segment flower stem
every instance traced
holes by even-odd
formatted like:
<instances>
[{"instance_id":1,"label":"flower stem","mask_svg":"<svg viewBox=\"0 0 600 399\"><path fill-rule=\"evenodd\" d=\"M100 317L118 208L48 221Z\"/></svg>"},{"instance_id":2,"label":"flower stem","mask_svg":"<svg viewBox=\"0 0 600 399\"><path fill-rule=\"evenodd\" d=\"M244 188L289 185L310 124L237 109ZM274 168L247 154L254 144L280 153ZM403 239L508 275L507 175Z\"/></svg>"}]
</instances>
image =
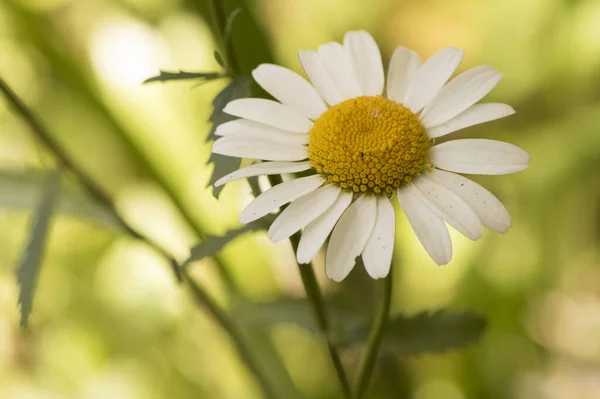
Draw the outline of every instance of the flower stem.
<instances>
[{"instance_id":1,"label":"flower stem","mask_svg":"<svg viewBox=\"0 0 600 399\"><path fill-rule=\"evenodd\" d=\"M350 385L347 377L339 354L337 349L333 343L330 336L330 325L327 317L325 305L323 297L315 275L312 263L305 265L298 265L302 281L306 292L307 298L310 303L316 318L319 328L325 339L331 359L342 388L345 397L350 397ZM295 254L296 254L301 235L299 232L289 237Z\"/></svg>"},{"instance_id":2,"label":"flower stem","mask_svg":"<svg viewBox=\"0 0 600 399\"><path fill-rule=\"evenodd\" d=\"M298 265L298 267L308 300L313 310L318 326L326 341L327 347L343 391L345 397L350 397L351 389L339 354L330 337L330 327L322 294L315 275L312 262L306 265ZM294 254L297 252L301 236L300 231L290 237L290 241L292 245ZM280 175L270 175L268 178L272 186L282 183L282 179ZM286 205L280 208L285 209Z\"/></svg>"},{"instance_id":3,"label":"flower stem","mask_svg":"<svg viewBox=\"0 0 600 399\"><path fill-rule=\"evenodd\" d=\"M389 314L392 295L392 274L390 269L389 275L382 281L383 287L382 296L377 313L370 332L358 370L354 390L352 396L353 399L359 399L363 398L369 388L369 384L374 371L379 347L383 337Z\"/></svg>"},{"instance_id":4,"label":"flower stem","mask_svg":"<svg viewBox=\"0 0 600 399\"><path fill-rule=\"evenodd\" d=\"M209 312L221 327L228 333L238 352L241 359L254 374L264 393L266 398L271 399L277 398L264 373L251 353L242 335L228 316L205 291L190 278L186 271L181 268L176 260L163 248L138 232L125 221L117 211L109 195L96 183L94 179L90 176L74 162L69 154L58 144L50 133L36 116L0 76L0 93L4 94L9 104L27 123L38 138L53 152L59 163L72 173L95 200L107 207L115 216L124 230L130 235L152 247L168 260L180 281L187 283L191 290L197 303Z\"/></svg>"}]
</instances>

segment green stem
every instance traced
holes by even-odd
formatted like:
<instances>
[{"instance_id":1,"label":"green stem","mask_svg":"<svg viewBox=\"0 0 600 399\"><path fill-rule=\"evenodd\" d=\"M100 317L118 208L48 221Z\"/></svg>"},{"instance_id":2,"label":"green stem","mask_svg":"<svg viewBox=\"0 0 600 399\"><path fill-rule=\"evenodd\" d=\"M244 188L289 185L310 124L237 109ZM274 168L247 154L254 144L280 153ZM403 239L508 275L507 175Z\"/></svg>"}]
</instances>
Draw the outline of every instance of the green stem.
<instances>
[{"instance_id":1,"label":"green stem","mask_svg":"<svg viewBox=\"0 0 600 399\"><path fill-rule=\"evenodd\" d=\"M144 237L128 224L120 215L116 209L113 202L103 189L82 169L74 162L70 156L55 140L45 127L27 106L8 85L0 76L0 90L16 113L20 115L27 123L38 138L41 141L54 153L59 163L72 173L93 197L100 203L107 207L119 222L121 228L130 235L147 243L164 256L171 257L163 248L147 238ZM181 275L178 267L174 267L173 271L178 281L181 281Z\"/></svg>"},{"instance_id":2,"label":"green stem","mask_svg":"<svg viewBox=\"0 0 600 399\"><path fill-rule=\"evenodd\" d=\"M179 191L180 187L171 179L167 178L147 156L137 147L135 142L111 114L102 100L92 89L92 85L89 80L69 57L65 56L51 40L52 34L47 33L52 31L46 26L45 21L13 3L11 10L18 19L17 25L27 27L21 33L30 39L42 52L51 63L54 71L60 75L65 83L74 91L82 95L92 108L96 109L120 138L133 158L165 192L187 223L201 240L205 238L204 227L189 211L189 205ZM225 283L228 293L232 294L237 291L233 277L226 267L223 259L218 255L214 257L218 266L217 270ZM63 156L63 159L70 159L72 163L73 158ZM97 192L93 194L98 198L101 194ZM55 152L56 148L49 147ZM94 186L89 184L88 189ZM60 150L64 154L64 150Z\"/></svg>"},{"instance_id":3,"label":"green stem","mask_svg":"<svg viewBox=\"0 0 600 399\"><path fill-rule=\"evenodd\" d=\"M392 295L392 274L391 269L389 274L383 281L383 291L381 301L367 341L363 356L360 363L352 398L357 399L363 398L369 388L369 384L374 371L379 347L383 337L389 314Z\"/></svg>"},{"instance_id":4,"label":"green stem","mask_svg":"<svg viewBox=\"0 0 600 399\"><path fill-rule=\"evenodd\" d=\"M27 123L39 139L54 153L59 163L71 172L88 192L99 202L111 210L119 221L125 231L134 237L143 241L156 250L169 261L180 280L186 282L192 291L197 302L210 313L222 328L228 333L242 360L253 373L268 399L277 399L264 373L249 350L240 332L227 315L201 287L196 284L178 264L176 260L165 250L157 244L139 233L124 220L117 211L109 195L82 169L73 161L71 157L55 140L42 123L0 76L0 91L6 98L12 107Z\"/></svg>"},{"instance_id":5,"label":"green stem","mask_svg":"<svg viewBox=\"0 0 600 399\"><path fill-rule=\"evenodd\" d=\"M256 358L250 350L250 346L247 342L243 334L228 316L200 286L190 277L187 271L183 271L183 277L198 304L207 310L219 324L222 328L226 330L241 359L248 368L254 375L257 381L261 387L267 399L277 399L277 396L270 384L266 374L256 360Z\"/></svg>"},{"instance_id":6,"label":"green stem","mask_svg":"<svg viewBox=\"0 0 600 399\"><path fill-rule=\"evenodd\" d=\"M241 67L237 59L234 46L231 38L226 37L227 25L227 15L222 0L208 0L212 15L212 20L215 25L215 30L218 34L219 43L224 52L224 57L226 65L232 76L237 76L241 75Z\"/></svg>"},{"instance_id":7,"label":"green stem","mask_svg":"<svg viewBox=\"0 0 600 399\"><path fill-rule=\"evenodd\" d=\"M330 326L327 315L324 301L313 267L312 263L305 265L298 265L302 281L306 292L307 298L313 310L319 328L325 339L332 362L343 391L345 397L350 397L350 385L347 377L339 354L337 349L333 343L330 336ZM297 251L300 239L302 233L297 233L289 237L295 254Z\"/></svg>"},{"instance_id":8,"label":"green stem","mask_svg":"<svg viewBox=\"0 0 600 399\"><path fill-rule=\"evenodd\" d=\"M345 397L349 397L351 392L349 382L347 377L339 354L330 337L330 326L327 315L323 297L314 272L312 262L307 265L298 265L302 281L306 292L307 298L313 310L318 326L326 341L327 347L337 375L343 390ZM294 253L296 254L302 233L298 232L290 237L290 241L292 245ZM282 183L282 179L280 175L270 175L269 180L272 186Z\"/></svg>"}]
</instances>

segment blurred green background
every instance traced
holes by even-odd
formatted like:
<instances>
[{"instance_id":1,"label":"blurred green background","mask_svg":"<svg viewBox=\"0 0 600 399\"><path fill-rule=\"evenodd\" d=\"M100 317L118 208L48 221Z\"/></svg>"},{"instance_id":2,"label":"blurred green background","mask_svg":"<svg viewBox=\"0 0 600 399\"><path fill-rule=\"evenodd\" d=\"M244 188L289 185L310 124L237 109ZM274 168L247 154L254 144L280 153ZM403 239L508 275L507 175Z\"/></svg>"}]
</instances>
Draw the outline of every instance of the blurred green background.
<instances>
[{"instance_id":1,"label":"blurred green background","mask_svg":"<svg viewBox=\"0 0 600 399\"><path fill-rule=\"evenodd\" d=\"M506 236L488 232L475 244L455 233L453 262L440 268L427 258L403 216L399 216L393 312L409 314L446 307L477 310L490 320L483 339L465 349L407 358L384 355L374 381L372 398L463 399L469 398L600 399L600 55L600 1L591 0L422 0L225 0L226 8L244 7L233 28L234 41L246 72L261 62L276 62L298 71L297 50L315 48L322 42L341 39L348 29L366 29L376 37L386 62L396 46L404 45L426 57L445 46L456 46L467 51L461 70L480 64L493 64L505 77L487 100L512 104L516 116L460 131L455 136L491 138L515 143L532 155L531 167L518 175L476 179L501 198L513 217L513 227ZM219 69L212 56L215 45L204 0L1 0L0 5L0 74L43 119L53 134L88 172L110 192L124 217L183 261L200 233L221 234L235 226L240 208L252 198L245 181L227 185L217 202L205 187L210 177L208 133L212 99L227 81L210 82L194 89L194 82L140 85L160 69L210 71ZM0 109L0 398L156 399L161 398L260 398L260 393L222 331L204 312L198 310L174 279L166 261L151 248L116 231L111 218L88 202L78 186L68 177L40 278L29 332L20 332L15 271L25 243L29 220L38 198L41 172L54 166L54 159L2 99ZM228 309L238 297L267 301L282 295L304 295L289 243L271 244L264 233L253 233L236 240L221 253L222 270L210 258L193 265L193 275ZM265 329L247 328L259 355L270 366L269 373L284 398L338 398L339 388L322 342L296 324L280 323ZM377 299L376 285L359 270L340 286L324 278L322 256L315 265L325 292L344 289L364 302ZM354 370L359 352L344 352L347 369Z\"/></svg>"}]
</instances>

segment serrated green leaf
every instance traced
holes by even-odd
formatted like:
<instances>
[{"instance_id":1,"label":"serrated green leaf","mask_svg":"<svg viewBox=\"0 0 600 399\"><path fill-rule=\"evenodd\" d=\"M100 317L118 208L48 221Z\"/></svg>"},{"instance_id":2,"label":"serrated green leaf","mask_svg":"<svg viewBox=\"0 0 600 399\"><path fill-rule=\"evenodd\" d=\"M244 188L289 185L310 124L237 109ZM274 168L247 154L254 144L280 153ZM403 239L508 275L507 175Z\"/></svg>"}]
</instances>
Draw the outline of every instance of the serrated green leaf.
<instances>
[{"instance_id":1,"label":"serrated green leaf","mask_svg":"<svg viewBox=\"0 0 600 399\"><path fill-rule=\"evenodd\" d=\"M314 317L306 300L302 298L283 297L273 301L267 302L243 302L237 305L231 312L233 317L246 325L264 327L279 324L295 324L308 330L314 333L318 332Z\"/></svg>"},{"instance_id":2,"label":"serrated green leaf","mask_svg":"<svg viewBox=\"0 0 600 399\"><path fill-rule=\"evenodd\" d=\"M156 82L162 82L182 80L199 79L204 81L208 81L218 79L226 76L220 72L186 72L181 70L176 72L172 72L160 70L159 75L147 79L142 83L145 84Z\"/></svg>"},{"instance_id":3,"label":"serrated green leaf","mask_svg":"<svg viewBox=\"0 0 600 399\"><path fill-rule=\"evenodd\" d=\"M420 313L414 316L397 316L388 322L381 345L381 351L403 356L441 352L461 347L477 341L482 335L486 326L485 318L473 312L455 312L440 310L441 311ZM248 325L267 327L278 324L294 324L314 333L318 333L312 312L305 299L284 297L268 302L248 302L239 304L231 312L233 317ZM326 298L326 304L331 324L330 337L340 348L358 348L364 345L371 327L370 322L363 312L350 308L339 302L340 298L335 294Z\"/></svg>"},{"instance_id":4,"label":"serrated green leaf","mask_svg":"<svg viewBox=\"0 0 600 399\"><path fill-rule=\"evenodd\" d=\"M397 316L388 322L381 346L381 350L405 356L427 353L436 353L458 348L477 341L482 336L487 324L486 319L482 316L470 311L460 312L445 310L441 310L433 312L423 312L410 317L404 316ZM351 345L363 345L369 327L365 326L362 333L363 339L351 343Z\"/></svg>"},{"instance_id":5,"label":"serrated green leaf","mask_svg":"<svg viewBox=\"0 0 600 399\"><path fill-rule=\"evenodd\" d=\"M236 99L244 98L250 96L250 82L244 78L236 78L229 83L223 90L216 95L212 103L213 107L213 110L209 119L212 124L210 132L207 137L207 141L215 140L216 136L214 134L218 126L223 123L236 119L236 118L222 111L225 106L230 102Z\"/></svg>"},{"instance_id":6,"label":"serrated green leaf","mask_svg":"<svg viewBox=\"0 0 600 399\"><path fill-rule=\"evenodd\" d=\"M244 302L237 305L232 311L232 316L247 325L265 328L279 324L294 324L315 334L320 333L320 329L316 326L313 311L305 298L287 297L283 297L267 302ZM338 303L339 299L335 293L325 298L330 327L330 334L333 342L349 342L348 333L354 337L356 329L364 326L365 318L353 310Z\"/></svg>"},{"instance_id":7,"label":"serrated green leaf","mask_svg":"<svg viewBox=\"0 0 600 399\"><path fill-rule=\"evenodd\" d=\"M244 234L249 232L263 230L270 224L271 218L265 217L259 220L249 223L239 228L228 231L224 236L214 236L210 235L202 242L193 247L192 246L190 257L183 263L183 267L187 266L192 262L211 256L222 249L233 240Z\"/></svg>"},{"instance_id":8,"label":"serrated green leaf","mask_svg":"<svg viewBox=\"0 0 600 399\"><path fill-rule=\"evenodd\" d=\"M60 173L57 171L48 175L42 186L42 193L39 205L32 220L29 237L17 270L17 278L20 288L18 301L20 305L21 313L20 324L25 329L28 325L29 316L32 310L35 290L46 243L51 219L60 189Z\"/></svg>"},{"instance_id":9,"label":"serrated green leaf","mask_svg":"<svg viewBox=\"0 0 600 399\"><path fill-rule=\"evenodd\" d=\"M216 139L215 132L217 127L221 124L236 118L227 114L222 111L226 104L236 99L248 97L250 93L249 84L249 80L242 78L234 79L234 80L221 91L213 100L213 111L210 117L212 124L211 129L207 137L207 141ZM214 183L220 178L236 170L240 167L241 161L239 158L223 156L212 152L208 162L214 164L214 168L209 183L213 188L213 195L217 198L224 186L214 187Z\"/></svg>"},{"instance_id":10,"label":"serrated green leaf","mask_svg":"<svg viewBox=\"0 0 600 399\"><path fill-rule=\"evenodd\" d=\"M33 208L37 205L39 194L39 188L45 178L44 174L32 172L10 172L4 171L0 173L0 208L9 209L28 210ZM122 227L120 222L116 215L109 209L104 206L93 201L82 194L74 190L64 186L60 191L56 206L55 212L79 218L86 219L100 224L104 227L115 229L121 229Z\"/></svg>"}]
</instances>

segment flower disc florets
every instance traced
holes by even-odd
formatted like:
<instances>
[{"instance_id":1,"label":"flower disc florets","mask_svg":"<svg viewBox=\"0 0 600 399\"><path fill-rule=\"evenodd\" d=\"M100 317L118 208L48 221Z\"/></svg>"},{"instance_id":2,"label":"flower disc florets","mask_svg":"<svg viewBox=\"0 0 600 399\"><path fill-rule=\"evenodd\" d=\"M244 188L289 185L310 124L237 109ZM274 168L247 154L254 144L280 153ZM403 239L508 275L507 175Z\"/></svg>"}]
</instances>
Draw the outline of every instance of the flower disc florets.
<instances>
[{"instance_id":1,"label":"flower disc florets","mask_svg":"<svg viewBox=\"0 0 600 399\"><path fill-rule=\"evenodd\" d=\"M331 107L316 120L310 132L309 157L318 172L327 176L328 181L338 184L341 188L361 192L384 193L389 196L404 182L408 183L416 175L428 164L428 149L432 144L417 116L404 106L381 96L363 96L350 99Z\"/></svg>"}]
</instances>

